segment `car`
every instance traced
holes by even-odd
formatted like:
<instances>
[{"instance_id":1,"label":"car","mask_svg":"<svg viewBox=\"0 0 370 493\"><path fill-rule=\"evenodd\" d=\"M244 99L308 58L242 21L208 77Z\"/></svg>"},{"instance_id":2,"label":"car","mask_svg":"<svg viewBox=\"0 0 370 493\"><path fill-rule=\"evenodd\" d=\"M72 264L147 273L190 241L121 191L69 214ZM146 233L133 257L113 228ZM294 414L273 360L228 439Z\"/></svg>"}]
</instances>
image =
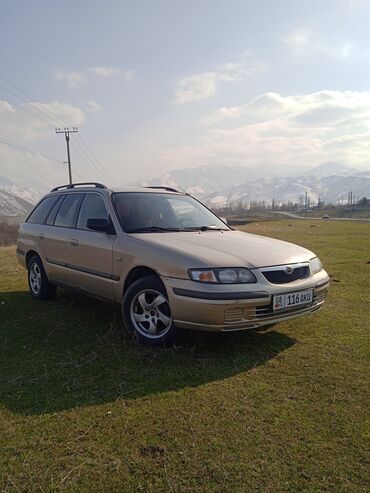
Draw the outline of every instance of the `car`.
<instances>
[{"instance_id":1,"label":"car","mask_svg":"<svg viewBox=\"0 0 370 493\"><path fill-rule=\"evenodd\" d=\"M325 213L322 217L322 219L326 220L330 219L330 216L326 214Z\"/></svg>"},{"instance_id":2,"label":"car","mask_svg":"<svg viewBox=\"0 0 370 493\"><path fill-rule=\"evenodd\" d=\"M185 192L166 187L130 188L113 190L99 183L78 183L56 187L39 202L19 229L17 245L17 258L27 270L30 293L37 300L50 300L55 294L58 286L121 304L124 325L129 332L145 343L166 346L172 344L179 330L186 329L225 332L261 327L315 312L323 306L329 283L329 278L317 256L303 247L275 239L239 231L230 227L203 204Z\"/></svg>"}]
</instances>

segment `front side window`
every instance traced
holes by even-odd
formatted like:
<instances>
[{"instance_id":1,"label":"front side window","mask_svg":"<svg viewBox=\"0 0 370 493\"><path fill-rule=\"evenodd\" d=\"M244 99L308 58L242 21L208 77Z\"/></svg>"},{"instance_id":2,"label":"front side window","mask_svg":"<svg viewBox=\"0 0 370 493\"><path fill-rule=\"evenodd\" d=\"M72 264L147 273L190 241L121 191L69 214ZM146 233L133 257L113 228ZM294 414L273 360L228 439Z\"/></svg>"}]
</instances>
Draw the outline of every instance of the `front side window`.
<instances>
[{"instance_id":1,"label":"front side window","mask_svg":"<svg viewBox=\"0 0 370 493\"><path fill-rule=\"evenodd\" d=\"M54 203L55 203L59 196L51 196L47 197L40 202L32 212L26 221L30 223L43 224L48 214Z\"/></svg>"},{"instance_id":2,"label":"front side window","mask_svg":"<svg viewBox=\"0 0 370 493\"><path fill-rule=\"evenodd\" d=\"M119 219L125 231L129 233L135 232L168 231L189 231L205 229L215 229L230 230L218 217L197 201L190 196L165 193L136 192L123 192L113 194L113 201Z\"/></svg>"},{"instance_id":3,"label":"front side window","mask_svg":"<svg viewBox=\"0 0 370 493\"><path fill-rule=\"evenodd\" d=\"M88 229L86 224L88 219L104 219L108 220L108 216L104 202L103 198L97 194L90 193L86 194L82 203L77 223L77 229Z\"/></svg>"},{"instance_id":4,"label":"front side window","mask_svg":"<svg viewBox=\"0 0 370 493\"><path fill-rule=\"evenodd\" d=\"M84 194L73 193L66 196L58 211L54 224L55 226L68 227L75 227L76 219L80 202Z\"/></svg>"}]
</instances>

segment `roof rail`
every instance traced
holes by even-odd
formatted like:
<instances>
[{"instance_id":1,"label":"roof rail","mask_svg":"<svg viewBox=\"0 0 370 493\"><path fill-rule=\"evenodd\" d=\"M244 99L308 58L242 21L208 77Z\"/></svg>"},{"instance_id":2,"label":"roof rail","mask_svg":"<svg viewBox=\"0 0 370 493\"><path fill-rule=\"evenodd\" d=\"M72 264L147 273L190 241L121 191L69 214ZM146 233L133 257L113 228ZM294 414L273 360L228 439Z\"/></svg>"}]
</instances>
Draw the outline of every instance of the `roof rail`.
<instances>
[{"instance_id":1,"label":"roof rail","mask_svg":"<svg viewBox=\"0 0 370 493\"><path fill-rule=\"evenodd\" d=\"M51 191L52 192L63 189L71 189L80 186L94 186L97 188L107 188L106 186L100 183L92 182L84 182L80 183L68 184L53 188Z\"/></svg>"},{"instance_id":2,"label":"roof rail","mask_svg":"<svg viewBox=\"0 0 370 493\"><path fill-rule=\"evenodd\" d=\"M174 188L163 186L146 186L143 188L158 189L162 189L168 191L175 192L179 193L179 190L174 189Z\"/></svg>"}]
</instances>

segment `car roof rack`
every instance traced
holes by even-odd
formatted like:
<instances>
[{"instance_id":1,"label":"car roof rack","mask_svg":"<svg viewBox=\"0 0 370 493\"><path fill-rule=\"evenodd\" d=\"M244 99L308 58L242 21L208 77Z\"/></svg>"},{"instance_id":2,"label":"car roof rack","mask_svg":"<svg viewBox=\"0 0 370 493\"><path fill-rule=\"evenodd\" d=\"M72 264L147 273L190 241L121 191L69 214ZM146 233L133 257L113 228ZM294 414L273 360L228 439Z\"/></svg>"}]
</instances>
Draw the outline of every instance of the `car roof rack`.
<instances>
[{"instance_id":1,"label":"car roof rack","mask_svg":"<svg viewBox=\"0 0 370 493\"><path fill-rule=\"evenodd\" d=\"M143 188L158 189L162 189L167 191L179 193L179 190L177 190L171 187L161 186L146 186Z\"/></svg>"},{"instance_id":2,"label":"car roof rack","mask_svg":"<svg viewBox=\"0 0 370 493\"><path fill-rule=\"evenodd\" d=\"M71 189L80 186L93 186L97 188L101 188L103 189L108 188L103 184L95 182L81 182L83 183L78 183L68 184L56 187L51 190L51 192L52 192L63 189Z\"/></svg>"}]
</instances>

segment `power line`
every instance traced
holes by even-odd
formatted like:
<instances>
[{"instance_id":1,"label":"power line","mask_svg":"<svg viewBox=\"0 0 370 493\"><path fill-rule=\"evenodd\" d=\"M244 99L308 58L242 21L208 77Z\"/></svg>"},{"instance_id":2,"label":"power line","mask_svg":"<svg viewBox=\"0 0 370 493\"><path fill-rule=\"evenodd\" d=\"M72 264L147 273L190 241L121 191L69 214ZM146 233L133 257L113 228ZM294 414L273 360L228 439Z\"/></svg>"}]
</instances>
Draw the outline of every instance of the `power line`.
<instances>
[{"instance_id":1,"label":"power line","mask_svg":"<svg viewBox=\"0 0 370 493\"><path fill-rule=\"evenodd\" d=\"M41 114L45 115L46 112L50 114L53 119L55 120L54 124L61 125L70 125L64 121L59 117L52 112L41 103L36 101L34 98L18 87L8 79L1 74L0 73L0 78L2 79L9 85L21 94L25 96L29 100L27 100L22 97L18 95L2 84L2 87L19 99L28 104L32 103L41 107L42 111L33 105L32 107ZM50 119L50 116L47 117Z\"/></svg>"},{"instance_id":2,"label":"power line","mask_svg":"<svg viewBox=\"0 0 370 493\"><path fill-rule=\"evenodd\" d=\"M114 182L114 180L111 175L107 172L91 149L89 147L86 142L82 137L80 134L79 136L78 136L82 143L85 147L88 152L92 157L95 162L97 167L101 170L112 183Z\"/></svg>"},{"instance_id":3,"label":"power line","mask_svg":"<svg viewBox=\"0 0 370 493\"><path fill-rule=\"evenodd\" d=\"M102 172L96 167L95 163L88 159L85 152L82 148L77 146L76 141L71 144L74 149L88 166L95 174L97 172L100 173Z\"/></svg>"},{"instance_id":4,"label":"power line","mask_svg":"<svg viewBox=\"0 0 370 493\"><path fill-rule=\"evenodd\" d=\"M78 176L79 178L85 182L89 181L74 169L74 174ZM68 165L68 162L63 161L63 165L64 164Z\"/></svg>"},{"instance_id":5,"label":"power line","mask_svg":"<svg viewBox=\"0 0 370 493\"><path fill-rule=\"evenodd\" d=\"M54 158L46 154L39 151L28 149L0 136L0 142L14 148L27 152L43 156L49 160L60 163L64 162L63 161L59 159Z\"/></svg>"},{"instance_id":6,"label":"power line","mask_svg":"<svg viewBox=\"0 0 370 493\"><path fill-rule=\"evenodd\" d=\"M39 102L38 102L29 94L21 89L0 73L1 79L23 96L20 96L17 93L0 83L0 86L4 88L8 92L21 101L27 104L27 109L22 105L18 105L20 109L37 118L41 121L49 125L49 121L53 121L53 125L57 124L59 126L61 122L63 126L70 127L70 124L66 122L45 106ZM77 142L73 143L75 148L87 163L92 165L98 173L104 173L113 184L114 180L100 163L98 159L82 137L78 135L83 145L77 145ZM30 100L30 102L23 97L24 96ZM78 150L79 147L80 153Z\"/></svg>"},{"instance_id":7,"label":"power line","mask_svg":"<svg viewBox=\"0 0 370 493\"><path fill-rule=\"evenodd\" d=\"M31 106L30 106L28 102L25 103L29 105L26 107L17 102L13 102L13 104L23 111L24 111L29 114L33 117L38 119L44 123L50 125L49 121L45 119L44 115L42 119L38 114L36 114L32 111L30 111L36 109ZM21 98L20 98L14 93L0 84L0 88L1 87L17 98L24 102ZM5 98L9 100L9 96ZM5 99L4 95L1 96Z\"/></svg>"}]
</instances>

